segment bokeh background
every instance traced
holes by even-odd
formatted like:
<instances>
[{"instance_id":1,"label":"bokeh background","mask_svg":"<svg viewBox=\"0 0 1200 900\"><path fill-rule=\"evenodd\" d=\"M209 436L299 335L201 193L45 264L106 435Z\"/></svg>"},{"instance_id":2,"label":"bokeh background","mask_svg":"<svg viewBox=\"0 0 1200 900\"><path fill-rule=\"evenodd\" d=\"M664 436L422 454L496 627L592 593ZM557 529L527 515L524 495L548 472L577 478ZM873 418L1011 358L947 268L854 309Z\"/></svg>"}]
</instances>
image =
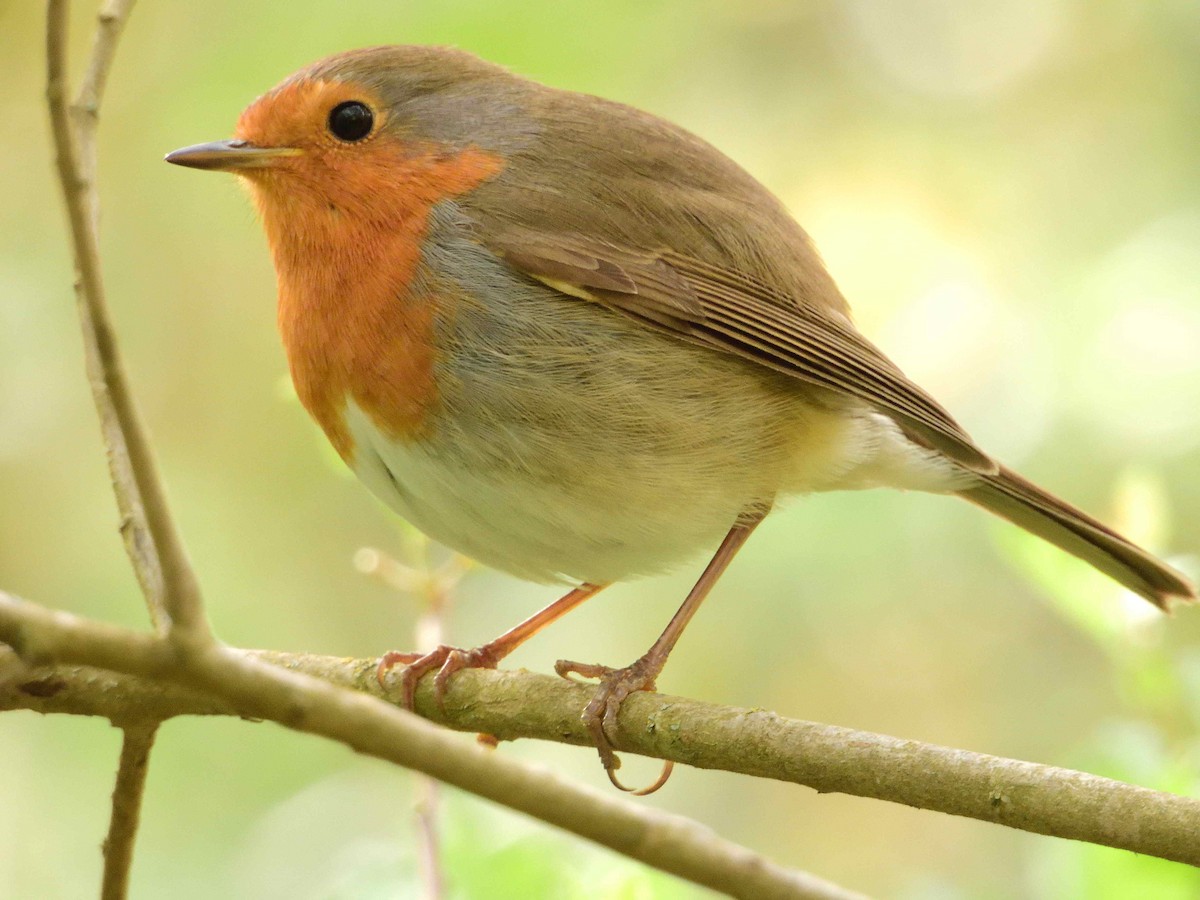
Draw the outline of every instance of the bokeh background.
<instances>
[{"instance_id":1,"label":"bokeh background","mask_svg":"<svg viewBox=\"0 0 1200 900\"><path fill-rule=\"evenodd\" d=\"M159 161L173 147L227 136L242 106L297 67L333 51L382 42L454 43L548 83L623 100L678 121L721 147L777 192L812 233L867 332L1001 459L1196 571L1200 514L1200 7L1190 0L812 0L610 0L603 4L507 0L256 4L140 2L112 76L100 138L105 266L113 312L166 481L221 638L238 645L365 656L410 643L418 604L352 568L361 545L400 552L402 527L336 465L289 391L273 322L273 274L252 212L233 179L173 169ZM660 683L663 691L1085 770L1185 794L1200 791L1200 614L1186 610L1169 621L1067 558L954 499L872 491L804 498L770 518L691 626ZM41 4L9 0L0 4L0 586L26 597L110 621L139 626L145 616L115 530L116 516L82 367L68 253L42 103ZM150 778L133 884L135 897L371 898L416 893L411 776L272 725L181 719L163 728ZM1184 867L906 808L717 773L682 770L649 804L687 814L774 858L882 897L1196 897L1200 878ZM0 896L70 898L94 894L119 734L104 722L10 713L0 722ZM447 792L441 812L446 866L456 897L698 897L702 892L472 799ZM545 672L558 657L628 663L657 635L701 566L613 589L534 641L510 662ZM461 587L446 629L463 646L487 639L550 599L554 591L478 571ZM594 753L528 742L500 750L603 786ZM74 52L83 59L92 9L75 9ZM632 760L627 769L649 779L656 767Z\"/></svg>"}]
</instances>

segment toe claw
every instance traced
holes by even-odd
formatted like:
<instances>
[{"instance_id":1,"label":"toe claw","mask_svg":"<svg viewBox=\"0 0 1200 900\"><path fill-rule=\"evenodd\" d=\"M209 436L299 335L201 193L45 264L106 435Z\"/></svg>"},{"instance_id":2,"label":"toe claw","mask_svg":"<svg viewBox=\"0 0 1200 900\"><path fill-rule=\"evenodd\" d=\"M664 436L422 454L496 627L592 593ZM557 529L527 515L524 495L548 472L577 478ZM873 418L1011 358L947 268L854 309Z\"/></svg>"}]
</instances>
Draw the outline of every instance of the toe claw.
<instances>
[{"instance_id":1,"label":"toe claw","mask_svg":"<svg viewBox=\"0 0 1200 900\"><path fill-rule=\"evenodd\" d=\"M673 770L674 762L670 760L665 760L659 776L651 785L638 789L631 788L623 784L616 776L615 769L619 767L619 759L616 759L617 765L611 768L606 767L606 773L612 785L623 792L629 793L633 796L647 796L657 791L666 784Z\"/></svg>"},{"instance_id":2,"label":"toe claw","mask_svg":"<svg viewBox=\"0 0 1200 900\"><path fill-rule=\"evenodd\" d=\"M386 679L391 670L402 663L405 667L399 675L400 701L401 705L410 710L414 709L416 688L419 681L426 673L443 665L453 649L445 645L441 645L428 653L423 654L419 653L390 651L381 658L376 674L381 687L387 689Z\"/></svg>"},{"instance_id":3,"label":"toe claw","mask_svg":"<svg viewBox=\"0 0 1200 900\"><path fill-rule=\"evenodd\" d=\"M413 663L404 669L401 675L402 701L404 707L409 710L415 710L415 695L417 684L425 671L417 667L417 663Z\"/></svg>"},{"instance_id":4,"label":"toe claw","mask_svg":"<svg viewBox=\"0 0 1200 900\"><path fill-rule=\"evenodd\" d=\"M603 679L614 674L615 670L610 667L598 664L586 664L565 660L558 660L555 664L555 671L560 677L575 683L585 683L579 679Z\"/></svg>"},{"instance_id":5,"label":"toe claw","mask_svg":"<svg viewBox=\"0 0 1200 900\"><path fill-rule=\"evenodd\" d=\"M621 764L609 737L610 733L617 733L618 717L623 702L631 693L642 690L654 691L656 670L644 658L623 669L613 669L607 666L583 664L562 660L556 662L555 671L562 677L581 684L575 675L585 678L598 678L601 684L581 715L581 721L592 738L607 776L615 788L636 796L644 796L659 790L670 777L674 765L672 761L665 761L659 777L649 786L639 789L627 787L615 775Z\"/></svg>"},{"instance_id":6,"label":"toe claw","mask_svg":"<svg viewBox=\"0 0 1200 900\"><path fill-rule=\"evenodd\" d=\"M450 651L437 673L434 682L434 692L435 700L440 711L445 714L445 696L448 689L450 677L458 671L471 665L468 654L458 649Z\"/></svg>"},{"instance_id":7,"label":"toe claw","mask_svg":"<svg viewBox=\"0 0 1200 900\"><path fill-rule=\"evenodd\" d=\"M401 703L411 711L414 707L416 690L419 682L427 673L437 670L434 682L434 697L440 710L445 713L445 698L451 676L465 668L495 668L500 655L491 644L471 650L463 650L445 645L441 645L426 654L394 652L385 653L378 666L376 676L381 686L386 690L385 678L392 668L402 663L406 666L399 676L399 686L401 690Z\"/></svg>"},{"instance_id":8,"label":"toe claw","mask_svg":"<svg viewBox=\"0 0 1200 900\"><path fill-rule=\"evenodd\" d=\"M386 680L392 669L401 664L410 665L421 658L423 654L412 652L389 651L382 656L376 670L376 679L380 686L386 690Z\"/></svg>"}]
</instances>

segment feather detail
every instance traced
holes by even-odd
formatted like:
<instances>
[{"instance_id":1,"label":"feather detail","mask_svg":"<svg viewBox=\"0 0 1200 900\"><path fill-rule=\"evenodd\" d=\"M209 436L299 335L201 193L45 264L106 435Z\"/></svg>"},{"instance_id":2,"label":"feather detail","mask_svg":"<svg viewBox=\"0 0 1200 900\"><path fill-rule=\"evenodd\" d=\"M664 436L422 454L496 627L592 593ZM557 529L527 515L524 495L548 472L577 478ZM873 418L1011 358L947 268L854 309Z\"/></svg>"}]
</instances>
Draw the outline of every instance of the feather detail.
<instances>
[{"instance_id":1,"label":"feather detail","mask_svg":"<svg viewBox=\"0 0 1200 900\"><path fill-rule=\"evenodd\" d=\"M940 452L968 470L991 475L998 468L942 406L908 378L874 346L837 315L796 302L744 273L717 266L674 251L649 252L619 247L575 234L549 235L526 229L512 229L488 237L487 244L516 268L571 296L593 301L673 333L686 340L739 356L802 380L858 398L895 419L910 440Z\"/></svg>"}]
</instances>

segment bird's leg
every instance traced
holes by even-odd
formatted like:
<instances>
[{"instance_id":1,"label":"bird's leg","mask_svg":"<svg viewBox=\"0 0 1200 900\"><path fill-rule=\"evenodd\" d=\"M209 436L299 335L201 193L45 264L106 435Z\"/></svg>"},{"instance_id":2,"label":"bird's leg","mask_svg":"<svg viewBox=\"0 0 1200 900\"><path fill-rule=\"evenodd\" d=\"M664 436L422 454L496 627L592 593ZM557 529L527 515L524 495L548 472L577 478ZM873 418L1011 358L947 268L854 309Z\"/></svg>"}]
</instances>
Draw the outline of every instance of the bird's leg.
<instances>
[{"instance_id":1,"label":"bird's leg","mask_svg":"<svg viewBox=\"0 0 1200 900\"><path fill-rule=\"evenodd\" d=\"M768 511L764 509L743 514L727 534L698 581L661 635L646 653L631 665L620 669L560 660L555 665L556 673L570 681L572 675L600 679L599 689L582 714L581 719L592 737L610 781L621 790L640 795L652 793L665 783L673 766L670 760L666 763L658 780L647 788L636 790L625 787L614 774L621 764L607 735L616 731L618 713L625 698L634 691L656 691L655 683L677 641L705 598L739 550Z\"/></svg>"},{"instance_id":2,"label":"bird's leg","mask_svg":"<svg viewBox=\"0 0 1200 900\"><path fill-rule=\"evenodd\" d=\"M439 670L435 680L435 697L439 706L444 708L444 698L450 676L463 668L495 668L498 662L539 631L600 591L605 585L583 584L495 639L481 646L468 650L442 645L425 654L390 651L381 658L376 675L381 686L385 686L386 675L397 665L404 663L405 667L400 676L403 703L409 710L413 708L416 686L422 676L435 669Z\"/></svg>"}]
</instances>

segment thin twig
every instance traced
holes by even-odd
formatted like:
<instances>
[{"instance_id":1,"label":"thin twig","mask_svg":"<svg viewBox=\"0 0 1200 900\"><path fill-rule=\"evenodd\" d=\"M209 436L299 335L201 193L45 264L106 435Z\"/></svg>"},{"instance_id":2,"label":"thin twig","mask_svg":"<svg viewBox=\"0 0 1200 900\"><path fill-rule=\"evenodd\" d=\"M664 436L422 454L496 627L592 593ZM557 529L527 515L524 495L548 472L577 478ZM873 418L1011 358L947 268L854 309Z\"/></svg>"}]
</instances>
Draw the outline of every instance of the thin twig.
<instances>
[{"instance_id":1,"label":"thin twig","mask_svg":"<svg viewBox=\"0 0 1200 900\"><path fill-rule=\"evenodd\" d=\"M154 682L152 691L166 692L165 682L182 686L184 695L220 698L231 713L246 717L272 720L292 729L323 736L361 752L428 775L602 845L661 870L738 898L842 898L858 896L816 877L779 866L685 818L664 814L625 799L571 784L548 771L522 764L476 745L370 695L303 675L303 658L279 659L279 666L217 644L184 660L161 638L49 610L0 592L0 640L16 650L29 665L54 661L137 675ZM69 692L66 668L48 681L7 680L22 695L42 693L49 703ZM102 673L77 671L75 678L100 677L91 692L92 710L119 680ZM373 682L377 660L370 660L352 676L361 685ZM578 705L569 717L577 721Z\"/></svg>"},{"instance_id":2,"label":"thin twig","mask_svg":"<svg viewBox=\"0 0 1200 900\"><path fill-rule=\"evenodd\" d=\"M197 581L173 522L149 442L134 403L108 314L101 273L96 226L98 203L93 182L96 126L99 104L131 0L109 0L101 13L91 61L74 115L67 104L67 49L69 0L49 0L47 15L47 95L58 174L67 209L76 269L76 294L84 340L86 369L100 420L127 549L156 627L168 629L182 647L200 646L211 641Z\"/></svg>"},{"instance_id":3,"label":"thin twig","mask_svg":"<svg viewBox=\"0 0 1200 900\"><path fill-rule=\"evenodd\" d=\"M106 0L97 15L97 21L88 67L71 111L74 121L80 180L83 189L88 195L92 229L98 232L99 220L98 192L94 188L96 169L95 137L99 119L99 110L107 80L115 55L116 47L135 0Z\"/></svg>"},{"instance_id":4,"label":"thin twig","mask_svg":"<svg viewBox=\"0 0 1200 900\"><path fill-rule=\"evenodd\" d=\"M876 798L1054 836L1079 840L1200 866L1200 799L1160 792L1085 773L827 725L783 718L768 712L723 707L668 695L637 693L626 699L613 740L617 749L698 766L807 785L817 790ZM187 714L239 714L236 703L220 704L190 683L187 690L164 685L155 666L168 661L145 636L25 604L0 592L0 640L13 644L27 660L56 659L144 677L123 679L106 673L61 667L30 673L0 689L0 710L13 707L91 715L123 714L141 709L148 718ZM520 671L463 670L451 679L443 715L433 698L430 676L421 682L415 699L418 713L462 732L489 732L504 740L532 738L589 746L578 714L592 690L557 678ZM248 655L366 693L380 693L374 674L377 661L258 651Z\"/></svg>"},{"instance_id":5,"label":"thin twig","mask_svg":"<svg viewBox=\"0 0 1200 900\"><path fill-rule=\"evenodd\" d=\"M149 763L149 757L157 732L158 722L124 726L121 754L113 793L109 830L103 846L104 866L101 894L102 900L124 900L128 896L129 878L140 817L141 805Z\"/></svg>"},{"instance_id":6,"label":"thin twig","mask_svg":"<svg viewBox=\"0 0 1200 900\"><path fill-rule=\"evenodd\" d=\"M445 895L445 879L441 862L440 828L439 823L440 801L438 782L429 776L417 773L415 777L416 801L414 806L418 839L418 868L422 885L422 897L426 900L441 900Z\"/></svg>"},{"instance_id":7,"label":"thin twig","mask_svg":"<svg viewBox=\"0 0 1200 900\"><path fill-rule=\"evenodd\" d=\"M444 637L444 617L453 599L453 589L470 567L470 561L456 554L441 568L435 568L430 559L431 541L414 529L405 533L403 563L378 549L363 547L355 554L354 562L359 571L379 579L401 593L413 596L421 603L421 611L414 629L414 647L420 652L428 652L442 644ZM415 773L416 791L415 813L418 842L418 866L425 900L443 900L446 882L442 867L439 828L440 794L438 782L429 776Z\"/></svg>"},{"instance_id":8,"label":"thin twig","mask_svg":"<svg viewBox=\"0 0 1200 900\"><path fill-rule=\"evenodd\" d=\"M67 36L70 12L68 0L50 0L47 12L47 96L60 183L68 213L76 270L75 292L85 347L85 364L100 422L116 499L122 519L121 533L155 629L188 639L188 643L210 639L202 611L197 584L170 517L149 444L134 405L107 312L98 252L99 200L96 188L96 135L100 105L122 31L134 0L106 0L99 12L89 64L75 104L67 108ZM123 900L127 895L144 785L157 724L137 724L126 727L113 795L109 832L104 844L104 866L101 893L103 900Z\"/></svg>"},{"instance_id":9,"label":"thin twig","mask_svg":"<svg viewBox=\"0 0 1200 900\"><path fill-rule=\"evenodd\" d=\"M417 795L415 810L419 849L419 869L424 890L424 900L442 900L445 894L445 881L441 859L440 824L440 794L438 782L429 775L415 774ZM429 566L427 540L421 540L420 545L426 589L423 593L424 608L415 626L416 649L426 652L432 650L443 642L443 617L450 602L450 592L442 590Z\"/></svg>"}]
</instances>

